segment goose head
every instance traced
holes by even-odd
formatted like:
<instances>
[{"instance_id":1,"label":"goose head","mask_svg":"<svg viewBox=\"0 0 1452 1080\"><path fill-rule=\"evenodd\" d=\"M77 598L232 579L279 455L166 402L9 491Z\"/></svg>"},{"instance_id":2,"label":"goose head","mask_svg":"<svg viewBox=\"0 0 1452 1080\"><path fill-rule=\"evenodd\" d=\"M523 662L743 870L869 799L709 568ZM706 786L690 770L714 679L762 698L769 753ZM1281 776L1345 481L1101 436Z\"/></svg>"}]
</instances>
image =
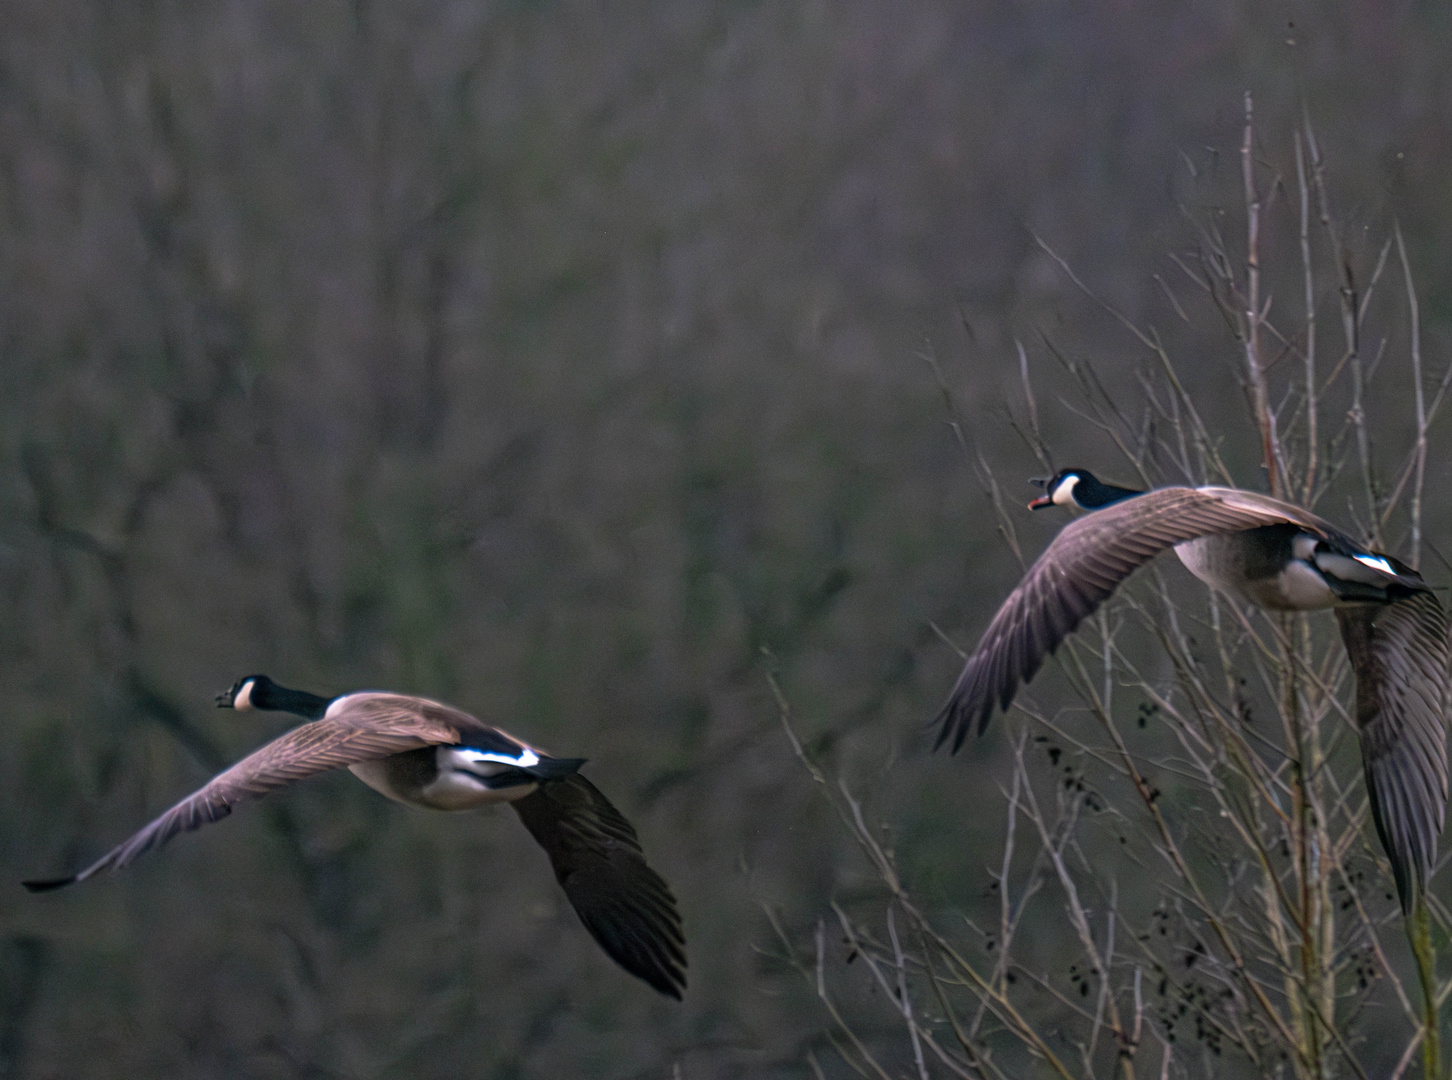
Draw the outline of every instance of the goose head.
<instances>
[{"instance_id":1,"label":"goose head","mask_svg":"<svg viewBox=\"0 0 1452 1080\"><path fill-rule=\"evenodd\" d=\"M1090 471L1079 468L1067 468L1059 471L1047 479L1033 479L1031 483L1044 489L1045 494L1032 500L1028 505L1029 509L1037 510L1055 506L1071 506L1088 510L1096 509L1143 492L1102 483Z\"/></svg>"},{"instance_id":2,"label":"goose head","mask_svg":"<svg viewBox=\"0 0 1452 1080\"><path fill-rule=\"evenodd\" d=\"M333 700L280 686L264 674L259 673L241 677L233 686L217 695L215 701L218 708L230 708L238 711L263 710L291 712L311 720L322 719Z\"/></svg>"},{"instance_id":3,"label":"goose head","mask_svg":"<svg viewBox=\"0 0 1452 1080\"><path fill-rule=\"evenodd\" d=\"M1097 480L1086 470L1072 468L1060 470L1049 478L1035 478L1030 481L1033 485L1044 489L1044 495L1030 501L1027 508L1035 510L1054 506L1081 505L1076 498L1075 491L1081 483L1096 484Z\"/></svg>"},{"instance_id":4,"label":"goose head","mask_svg":"<svg viewBox=\"0 0 1452 1080\"><path fill-rule=\"evenodd\" d=\"M270 700L270 692L278 686L268 676L261 674L253 674L241 678L228 689L218 694L215 699L217 707L245 711L257 708L267 708Z\"/></svg>"}]
</instances>

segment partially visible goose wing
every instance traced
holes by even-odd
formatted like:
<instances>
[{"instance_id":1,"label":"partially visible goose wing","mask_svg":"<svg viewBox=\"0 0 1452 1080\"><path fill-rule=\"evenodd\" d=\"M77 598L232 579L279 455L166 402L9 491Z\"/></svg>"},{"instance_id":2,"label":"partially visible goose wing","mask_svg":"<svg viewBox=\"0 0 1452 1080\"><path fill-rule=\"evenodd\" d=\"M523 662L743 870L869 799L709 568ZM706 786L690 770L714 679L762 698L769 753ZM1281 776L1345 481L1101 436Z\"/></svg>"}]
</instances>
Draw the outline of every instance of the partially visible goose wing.
<instances>
[{"instance_id":1,"label":"partially visible goose wing","mask_svg":"<svg viewBox=\"0 0 1452 1080\"><path fill-rule=\"evenodd\" d=\"M1448 693L1449 623L1441 604L1432 593L1422 593L1385 606L1368 605L1337 609L1336 614L1356 678L1356 708L1368 794L1377 834L1390 859L1403 911L1410 914L1433 869L1448 796L1448 763L1444 717Z\"/></svg>"},{"instance_id":2,"label":"partially visible goose wing","mask_svg":"<svg viewBox=\"0 0 1452 1080\"><path fill-rule=\"evenodd\" d=\"M58 888L126 865L176 835L227 816L234 805L315 774L425 746L459 741L455 727L426 716L398 714L361 715L355 710L341 710L337 715L292 729L229 768L81 872L64 878L23 882L32 892Z\"/></svg>"},{"instance_id":3,"label":"partially visible goose wing","mask_svg":"<svg viewBox=\"0 0 1452 1080\"><path fill-rule=\"evenodd\" d=\"M547 784L529 796L511 803L532 835L546 851L560 885L588 931L613 960L663 994L680 1000L686 984L685 940L676 901L665 881L647 864L633 827L590 781L577 774L561 781Z\"/></svg>"},{"instance_id":4,"label":"partially visible goose wing","mask_svg":"<svg viewBox=\"0 0 1452 1080\"><path fill-rule=\"evenodd\" d=\"M1165 549L1202 536L1236 532L1267 525L1292 523L1324 536L1336 531L1315 515L1270 497L1236 489L1171 487L1157 489L1081 516L1061 530L998 611L934 722L941 727L935 746L948 742L956 753L975 722L981 732L987 726L995 703L1006 712L1021 684L1030 681L1046 657L1132 573Z\"/></svg>"}]
</instances>

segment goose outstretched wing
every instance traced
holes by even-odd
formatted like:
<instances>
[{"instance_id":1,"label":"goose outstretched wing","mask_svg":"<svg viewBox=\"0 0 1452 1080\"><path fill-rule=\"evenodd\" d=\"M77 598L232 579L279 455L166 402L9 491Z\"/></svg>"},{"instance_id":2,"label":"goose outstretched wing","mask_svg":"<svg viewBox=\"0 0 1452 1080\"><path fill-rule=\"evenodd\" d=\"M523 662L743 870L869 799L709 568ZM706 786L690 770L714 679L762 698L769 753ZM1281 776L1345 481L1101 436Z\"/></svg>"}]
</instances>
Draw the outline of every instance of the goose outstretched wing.
<instances>
[{"instance_id":1,"label":"goose outstretched wing","mask_svg":"<svg viewBox=\"0 0 1452 1080\"><path fill-rule=\"evenodd\" d=\"M79 873L61 878L23 882L30 891L44 891L65 886L129 864L142 854L163 844L177 834L226 817L237 804L315 774L433 744L458 742L457 730L450 724L419 714L377 715L343 710L338 715L296 727L250 754L170 809Z\"/></svg>"},{"instance_id":2,"label":"goose outstretched wing","mask_svg":"<svg viewBox=\"0 0 1452 1080\"><path fill-rule=\"evenodd\" d=\"M986 727L995 705L1006 711L1021 684L1030 681L1048 655L1132 573L1167 548L1202 536L1238 532L1263 526L1292 523L1324 537L1343 535L1315 515L1265 495L1228 488L1158 488L1083 515L1061 530L997 612L935 721L939 728L936 746L948 742L956 753L975 722L980 732Z\"/></svg>"},{"instance_id":3,"label":"goose outstretched wing","mask_svg":"<svg viewBox=\"0 0 1452 1080\"><path fill-rule=\"evenodd\" d=\"M587 930L612 959L661 993L680 1000L686 984L685 939L676 901L667 883L647 863L633 827L591 782L577 773L565 780L542 785L536 792L510 804L549 857L557 879Z\"/></svg>"},{"instance_id":4,"label":"goose outstretched wing","mask_svg":"<svg viewBox=\"0 0 1452 1080\"><path fill-rule=\"evenodd\" d=\"M1356 709L1368 795L1376 831L1390 859L1403 911L1410 914L1432 871L1448 796L1448 762L1444 719L1448 693L1449 623L1440 601L1431 593L1421 593L1387 605L1362 605L1336 609L1337 617L1356 679Z\"/></svg>"}]
</instances>

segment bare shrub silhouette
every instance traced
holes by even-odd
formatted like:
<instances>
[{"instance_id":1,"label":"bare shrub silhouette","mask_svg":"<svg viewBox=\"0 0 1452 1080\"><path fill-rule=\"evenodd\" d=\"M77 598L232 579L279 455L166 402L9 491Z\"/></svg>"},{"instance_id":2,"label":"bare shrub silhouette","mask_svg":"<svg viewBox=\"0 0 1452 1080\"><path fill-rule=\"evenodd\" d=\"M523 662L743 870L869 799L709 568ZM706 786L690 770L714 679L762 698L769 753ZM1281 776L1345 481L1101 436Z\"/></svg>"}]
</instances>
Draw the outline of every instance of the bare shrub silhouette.
<instances>
[{"instance_id":1,"label":"bare shrub silhouette","mask_svg":"<svg viewBox=\"0 0 1452 1080\"><path fill-rule=\"evenodd\" d=\"M900 872L891 837L845 782L830 779L797 737L789 701L772 682L790 743L860 849L878 893L835 904L807 938L769 910L783 955L821 999L835 1060L811 1053L815 1075L1004 1077L1189 1076L1403 1076L1419 1058L1426 1077L1441 1075L1438 1013L1452 986L1432 947L1452 933L1452 914L1431 889L1405 922L1367 810L1347 655L1330 616L1270 614L1189 584L1163 559L1143 571L1075 632L1056 655L1077 703L1060 709L1023 690L1004 725L1012 768L978 793L1003 816L1001 857L982 896L957 898L947 910L922 901ZM1378 248L1371 273L1358 281L1328 189L1326 165L1309 122L1296 133L1286 174L1260 160L1250 98L1246 99L1239 214L1193 213L1199 250L1175 254L1182 285L1162 283L1179 316L1192 319L1174 292L1185 283L1208 299L1241 352L1237 368L1263 471L1256 480L1230 472L1223 435L1208 428L1185 385L1183 368L1156 332L1103 303L1148 355L1136 403L1110 397L1091 364L1062 359L1055 381L1073 388L1072 407L1118 450L1117 468L1146 486L1178 483L1253 486L1349 522L1373 547L1398 553L1414 567L1433 546L1421 531L1430 428L1444 406L1452 369L1425 385L1413 275L1398 227ZM1053 466L1037 417L1047 388L1033 385L1024 360L1023 403L1009 418L1046 466ZM1374 379L1413 382L1415 422L1373 416L1368 404ZM1003 534L1021 560L1003 480L973 455ZM1285 243L1266 245L1262 225L1273 212L1288 218ZM1299 286L1272 310L1269 276ZM1044 244L1044 249L1089 297L1093 286ZM1398 319L1409 325L1404 347L1390 345ZM866 973L842 966L837 940ZM1238 216L1245 233L1233 238L1221 224ZM1317 323L1336 312L1339 334Z\"/></svg>"}]
</instances>

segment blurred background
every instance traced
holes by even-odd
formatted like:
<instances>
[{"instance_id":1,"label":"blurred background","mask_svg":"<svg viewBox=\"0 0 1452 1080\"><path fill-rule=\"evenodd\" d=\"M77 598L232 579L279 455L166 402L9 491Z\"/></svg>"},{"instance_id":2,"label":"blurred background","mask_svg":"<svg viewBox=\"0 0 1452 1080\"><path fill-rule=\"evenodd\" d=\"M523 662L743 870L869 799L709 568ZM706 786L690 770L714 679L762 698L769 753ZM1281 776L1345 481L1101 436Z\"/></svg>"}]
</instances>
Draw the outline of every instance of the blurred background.
<instances>
[{"instance_id":1,"label":"blurred background","mask_svg":"<svg viewBox=\"0 0 1452 1080\"><path fill-rule=\"evenodd\" d=\"M1070 408L1060 359L1092 361L1110 394L1130 396L1150 355L1036 244L1040 236L1103 298L1165 337L1245 486L1260 485L1230 331L1171 258L1196 244L1196 221L1237 220L1243 92L1254 91L1265 167L1294 177L1293 128L1314 124L1359 282L1397 220L1420 292L1425 363L1440 379L1452 330L1452 13L1437 3L798 2L147 4L12 0L0 6L0 880L0 1077L801 1077L826 1028L809 987L776 959L763 903L796 930L875 888L784 738L765 673L776 671L812 753L872 804L916 893L946 910L975 903L1001 840L1002 733L937 757L925 728L961 664L933 627L968 647L1018 573L964 443L1021 504L1042 467L1008 420L1024 408L1019 348L1058 464L1118 463L1111 442ZM679 1006L616 969L587 938L530 838L509 812L433 816L398 808L341 774L306 782L147 857L126 872L58 895L28 896L14 881L75 870L289 721L215 710L213 695L255 670L321 694L376 686L440 697L562 754L589 756L587 772L632 820L686 912L692 985ZM1368 403L1400 459L1410 383L1391 375ZM1433 449L1427 534L1445 536L1448 456ZM1294 193L1267 181L1269 239L1292 244ZM1061 523L1024 515L1018 537L1032 554ZM1385 363L1405 364L1406 324L1387 319Z\"/></svg>"}]
</instances>

